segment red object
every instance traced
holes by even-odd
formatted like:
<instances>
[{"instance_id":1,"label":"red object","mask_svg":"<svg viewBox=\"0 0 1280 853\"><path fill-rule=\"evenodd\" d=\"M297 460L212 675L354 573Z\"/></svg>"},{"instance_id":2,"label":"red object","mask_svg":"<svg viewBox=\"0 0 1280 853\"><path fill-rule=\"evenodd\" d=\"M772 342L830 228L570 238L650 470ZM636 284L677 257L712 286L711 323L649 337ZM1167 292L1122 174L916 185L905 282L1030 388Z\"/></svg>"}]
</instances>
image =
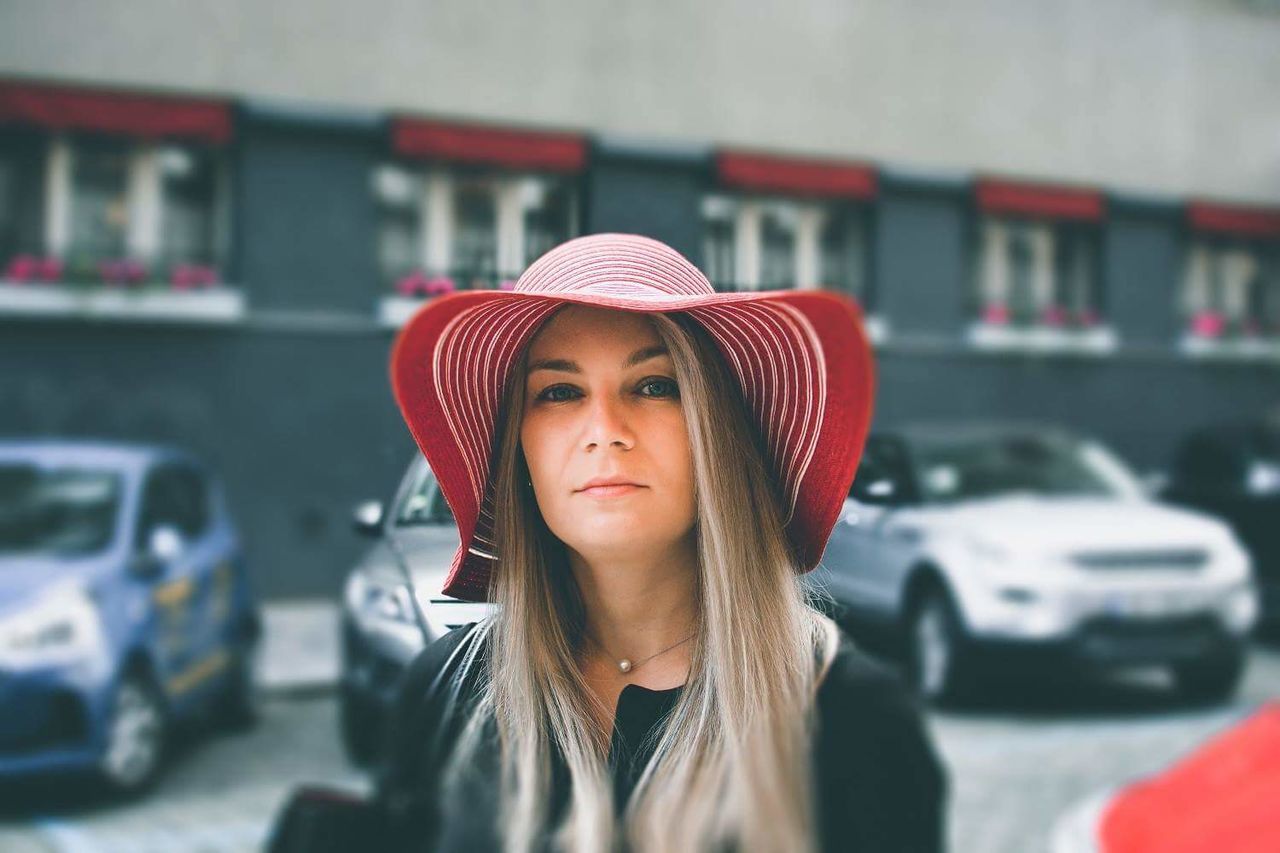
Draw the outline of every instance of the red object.
<instances>
[{"instance_id":1,"label":"red object","mask_svg":"<svg viewBox=\"0 0 1280 853\"><path fill-rule=\"evenodd\" d=\"M1065 325L1068 317L1067 311L1062 306L1054 305L1046 307L1042 315L1042 321L1047 325L1057 327Z\"/></svg>"},{"instance_id":2,"label":"red object","mask_svg":"<svg viewBox=\"0 0 1280 853\"><path fill-rule=\"evenodd\" d=\"M716 168L719 181L722 185L741 189L866 199L872 199L877 193L877 177L874 168L863 164L826 160L794 158L742 152L722 151L716 154Z\"/></svg>"},{"instance_id":3,"label":"red object","mask_svg":"<svg viewBox=\"0 0 1280 853\"><path fill-rule=\"evenodd\" d=\"M496 557L491 459L503 386L515 360L545 321L566 302L643 312L685 312L708 331L734 376L766 442L798 571L816 567L851 486L870 424L875 380L873 359L860 308L848 297L829 291L791 290L717 293L701 271L668 245L640 235L605 233L576 238L556 246L528 267L510 292L494 289L461 291L428 301L407 321L393 345L389 367L394 396L412 435L428 462L457 521L460 541L442 592L464 600L486 601L492 564Z\"/></svg>"},{"instance_id":4,"label":"red object","mask_svg":"<svg viewBox=\"0 0 1280 853\"><path fill-rule=\"evenodd\" d=\"M586 163L586 140L578 134L520 130L478 125L455 124L429 120L400 117L393 120L391 133L394 152L403 155L469 163L491 164L514 169L531 169L570 173L582 171Z\"/></svg>"},{"instance_id":5,"label":"red object","mask_svg":"<svg viewBox=\"0 0 1280 853\"><path fill-rule=\"evenodd\" d=\"M399 295L407 297L413 297L425 292L427 280L424 274L420 271L416 270L402 277L396 282L395 289Z\"/></svg>"},{"instance_id":6,"label":"red object","mask_svg":"<svg viewBox=\"0 0 1280 853\"><path fill-rule=\"evenodd\" d=\"M1257 207L1230 206L1204 202L1191 202L1187 208L1188 224L1198 230L1266 238L1280 238L1280 209Z\"/></svg>"},{"instance_id":7,"label":"red object","mask_svg":"<svg viewBox=\"0 0 1280 853\"><path fill-rule=\"evenodd\" d=\"M975 185L975 196L979 209L986 213L997 214L1014 214L1091 221L1098 221L1103 218L1105 205L1102 193L1097 190L1013 181L994 178L980 178Z\"/></svg>"},{"instance_id":8,"label":"red object","mask_svg":"<svg viewBox=\"0 0 1280 853\"><path fill-rule=\"evenodd\" d=\"M192 264L181 264L174 267L171 272L170 281L173 290L187 290L211 286L217 283L218 278L217 271L211 267Z\"/></svg>"},{"instance_id":9,"label":"red object","mask_svg":"<svg viewBox=\"0 0 1280 853\"><path fill-rule=\"evenodd\" d=\"M1193 754L1153 778L1130 785L1112 800L1101 817L1098 832L1101 853L1202 853L1206 851L1231 851L1235 853L1272 853L1280 849L1280 820L1276 820L1280 799L1280 703L1272 701L1239 724L1201 746Z\"/></svg>"},{"instance_id":10,"label":"red object","mask_svg":"<svg viewBox=\"0 0 1280 853\"><path fill-rule=\"evenodd\" d=\"M988 324L1001 325L1008 323L1009 319L1009 312L1006 306L1001 303L994 303L987 306L984 310L982 316L983 322Z\"/></svg>"},{"instance_id":11,"label":"red object","mask_svg":"<svg viewBox=\"0 0 1280 853\"><path fill-rule=\"evenodd\" d=\"M99 265L99 272L104 282L110 284L138 284L144 281L148 274L146 267L140 262L130 259L103 260Z\"/></svg>"},{"instance_id":12,"label":"red object","mask_svg":"<svg viewBox=\"0 0 1280 853\"><path fill-rule=\"evenodd\" d=\"M457 289L455 283L451 278L443 276L437 276L428 280L425 285L425 293L429 296L435 296L453 292Z\"/></svg>"},{"instance_id":13,"label":"red object","mask_svg":"<svg viewBox=\"0 0 1280 853\"><path fill-rule=\"evenodd\" d=\"M232 135L230 105L224 101L54 85L0 81L0 124L11 123L27 124L55 130L76 130L115 133L143 137L176 137L220 144L228 142Z\"/></svg>"},{"instance_id":14,"label":"red object","mask_svg":"<svg viewBox=\"0 0 1280 853\"><path fill-rule=\"evenodd\" d=\"M1210 311L1202 311L1195 314L1192 319L1191 328L1193 334L1202 337L1219 337L1225 329L1225 318L1221 313Z\"/></svg>"}]
</instances>

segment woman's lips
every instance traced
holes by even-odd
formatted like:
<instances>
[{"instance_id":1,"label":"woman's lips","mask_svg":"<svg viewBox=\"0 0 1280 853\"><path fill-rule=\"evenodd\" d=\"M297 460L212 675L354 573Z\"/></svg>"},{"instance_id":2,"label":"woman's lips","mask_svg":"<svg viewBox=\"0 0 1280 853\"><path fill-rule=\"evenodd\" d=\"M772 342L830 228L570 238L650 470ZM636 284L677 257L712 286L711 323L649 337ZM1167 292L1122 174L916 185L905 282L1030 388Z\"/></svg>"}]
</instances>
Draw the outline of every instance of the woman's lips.
<instances>
[{"instance_id":1,"label":"woman's lips","mask_svg":"<svg viewBox=\"0 0 1280 853\"><path fill-rule=\"evenodd\" d=\"M632 484L613 484L611 485L595 486L580 490L580 494L598 498L620 497L631 493L645 487Z\"/></svg>"}]
</instances>

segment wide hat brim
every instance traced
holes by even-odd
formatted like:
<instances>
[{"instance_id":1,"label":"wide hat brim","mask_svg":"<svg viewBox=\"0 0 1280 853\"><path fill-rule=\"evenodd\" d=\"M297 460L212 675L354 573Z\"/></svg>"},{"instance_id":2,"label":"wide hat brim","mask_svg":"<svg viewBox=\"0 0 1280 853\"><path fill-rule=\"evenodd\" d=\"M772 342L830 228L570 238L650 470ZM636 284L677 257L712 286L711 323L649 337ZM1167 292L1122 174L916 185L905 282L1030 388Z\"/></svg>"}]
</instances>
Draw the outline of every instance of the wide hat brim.
<instances>
[{"instance_id":1,"label":"wide hat brim","mask_svg":"<svg viewBox=\"0 0 1280 853\"><path fill-rule=\"evenodd\" d=\"M442 593L467 601L487 601L492 566L499 556L494 540L493 450L501 396L512 365L545 321L559 308L570 303L638 312L684 312L709 332L734 377L762 435L784 505L785 528L801 573L817 567L853 480L872 418L875 377L873 356L858 303L843 295L823 290L787 290L717 293L693 264L662 242L631 234L597 234L564 242L534 262L517 281L514 290L482 290L451 293L427 301L402 328L391 350L390 375L394 396L409 429L435 475L457 523L460 539Z\"/></svg>"}]
</instances>

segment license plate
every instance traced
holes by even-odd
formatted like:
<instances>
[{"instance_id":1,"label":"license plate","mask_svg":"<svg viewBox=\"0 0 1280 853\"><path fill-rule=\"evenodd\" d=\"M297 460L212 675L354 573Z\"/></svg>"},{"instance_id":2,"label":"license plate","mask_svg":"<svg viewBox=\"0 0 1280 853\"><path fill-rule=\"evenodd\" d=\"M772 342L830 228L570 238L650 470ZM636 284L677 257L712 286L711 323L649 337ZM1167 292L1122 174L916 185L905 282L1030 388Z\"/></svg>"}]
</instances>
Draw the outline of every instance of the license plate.
<instances>
[{"instance_id":1,"label":"license plate","mask_svg":"<svg viewBox=\"0 0 1280 853\"><path fill-rule=\"evenodd\" d=\"M1181 590L1174 591L1162 590L1142 590L1111 593L1107 595L1104 602L1104 609L1108 614L1127 616L1159 616L1188 613L1199 609L1201 603L1198 596Z\"/></svg>"}]
</instances>

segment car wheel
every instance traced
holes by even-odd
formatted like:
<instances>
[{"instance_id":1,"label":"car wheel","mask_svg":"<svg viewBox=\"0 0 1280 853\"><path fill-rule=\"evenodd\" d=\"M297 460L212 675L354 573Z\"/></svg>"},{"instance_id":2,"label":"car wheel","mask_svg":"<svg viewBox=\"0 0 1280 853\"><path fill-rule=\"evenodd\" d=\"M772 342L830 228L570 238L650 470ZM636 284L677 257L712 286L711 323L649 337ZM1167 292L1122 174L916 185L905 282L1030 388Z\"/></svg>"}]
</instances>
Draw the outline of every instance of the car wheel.
<instances>
[{"instance_id":1,"label":"car wheel","mask_svg":"<svg viewBox=\"0 0 1280 853\"><path fill-rule=\"evenodd\" d=\"M960 698L965 685L963 633L954 606L945 590L935 586L927 589L918 597L908 619L907 670L911 682L918 694L928 702L941 704Z\"/></svg>"},{"instance_id":2,"label":"car wheel","mask_svg":"<svg viewBox=\"0 0 1280 853\"><path fill-rule=\"evenodd\" d=\"M144 791L155 781L162 766L168 741L169 721L163 699L153 681L138 670L122 676L116 683L107 724L105 748L99 762L99 774L109 790L119 795L130 796Z\"/></svg>"},{"instance_id":3,"label":"car wheel","mask_svg":"<svg viewBox=\"0 0 1280 853\"><path fill-rule=\"evenodd\" d=\"M234 655L225 688L216 701L214 716L219 725L231 731L245 730L255 725L262 715L262 695L259 679L261 652L261 641L254 641L244 646Z\"/></svg>"},{"instance_id":4,"label":"car wheel","mask_svg":"<svg viewBox=\"0 0 1280 853\"><path fill-rule=\"evenodd\" d=\"M1242 644L1235 644L1226 650L1200 659L1174 664L1172 668L1177 692L1186 699L1195 702L1217 703L1229 700L1235 693L1242 679L1246 662L1246 647Z\"/></svg>"},{"instance_id":5,"label":"car wheel","mask_svg":"<svg viewBox=\"0 0 1280 853\"><path fill-rule=\"evenodd\" d=\"M344 685L340 688L339 701L339 722L343 744L349 759L358 766L367 766L373 763L380 748L381 724L376 708L369 699L348 686Z\"/></svg>"}]
</instances>

